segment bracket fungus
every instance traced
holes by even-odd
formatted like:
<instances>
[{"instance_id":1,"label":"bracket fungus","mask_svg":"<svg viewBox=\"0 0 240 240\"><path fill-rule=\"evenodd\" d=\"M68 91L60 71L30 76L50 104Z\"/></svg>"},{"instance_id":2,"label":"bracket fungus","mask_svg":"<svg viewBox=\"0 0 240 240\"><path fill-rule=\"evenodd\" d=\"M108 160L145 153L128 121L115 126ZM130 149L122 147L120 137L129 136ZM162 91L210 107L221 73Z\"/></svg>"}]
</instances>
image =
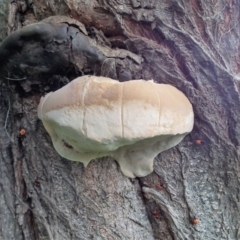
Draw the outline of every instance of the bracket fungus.
<instances>
[{"instance_id":1,"label":"bracket fungus","mask_svg":"<svg viewBox=\"0 0 240 240\"><path fill-rule=\"evenodd\" d=\"M30 92L31 88L36 88L40 83L49 85L49 77L52 84L56 80L60 80L60 84L66 79L72 79L77 76L91 74L104 76L125 81L132 79L132 74L136 73L140 68L142 58L127 50L111 48L109 40L104 34L93 27L86 29L84 25L80 22L71 18L64 16L51 16L39 22L28 25L21 28L12 33L0 43L0 76L4 79L17 81L28 80L19 83L25 92ZM130 63L132 67L130 72L128 67Z\"/></svg>"},{"instance_id":2,"label":"bracket fungus","mask_svg":"<svg viewBox=\"0 0 240 240\"><path fill-rule=\"evenodd\" d=\"M59 154L63 157L70 160L83 162L85 168L91 160L99 157L110 156L117 160L124 175L132 178L145 176L153 171L153 161L157 154L178 144L193 128L194 116L192 106L184 94L171 85L154 83L153 81L137 80L122 82L103 77L89 76L83 76L74 80L57 91L48 93L45 97L42 98L38 107L38 116L42 121L45 128L51 137L54 147Z\"/></svg>"},{"instance_id":3,"label":"bracket fungus","mask_svg":"<svg viewBox=\"0 0 240 240\"><path fill-rule=\"evenodd\" d=\"M92 44L83 25L79 22L70 18L62 16L55 16L44 19L40 22L27 25L11 34L0 43L0 74L11 80L18 80L25 79L30 75L32 80L34 75L45 74L50 74L51 76L54 74L65 73L69 71L78 72L89 72L89 69L100 74L101 65L108 58Z\"/></svg>"}]
</instances>

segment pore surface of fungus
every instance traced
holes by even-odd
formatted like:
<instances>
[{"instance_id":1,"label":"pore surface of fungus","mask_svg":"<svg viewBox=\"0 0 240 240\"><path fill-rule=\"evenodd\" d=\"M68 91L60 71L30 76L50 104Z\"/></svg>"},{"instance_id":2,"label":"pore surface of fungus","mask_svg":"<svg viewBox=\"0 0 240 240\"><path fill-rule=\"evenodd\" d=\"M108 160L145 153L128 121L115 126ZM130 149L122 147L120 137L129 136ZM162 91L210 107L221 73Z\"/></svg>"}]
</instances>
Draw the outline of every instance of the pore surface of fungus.
<instances>
[{"instance_id":1,"label":"pore surface of fungus","mask_svg":"<svg viewBox=\"0 0 240 240\"><path fill-rule=\"evenodd\" d=\"M193 128L193 113L192 106L184 94L171 85L163 84L157 84L151 81L137 80L128 81L123 83L108 78L92 76L84 76L76 79L57 91L48 93L45 97L42 98L38 108L38 116L42 121L47 131L50 135L54 146L57 152L63 157L72 160L82 162L86 167L92 159L105 156L110 156L117 160L123 173L129 177L140 177L145 176L153 171L153 161L157 154L174 146L180 142Z\"/></svg>"}]
</instances>

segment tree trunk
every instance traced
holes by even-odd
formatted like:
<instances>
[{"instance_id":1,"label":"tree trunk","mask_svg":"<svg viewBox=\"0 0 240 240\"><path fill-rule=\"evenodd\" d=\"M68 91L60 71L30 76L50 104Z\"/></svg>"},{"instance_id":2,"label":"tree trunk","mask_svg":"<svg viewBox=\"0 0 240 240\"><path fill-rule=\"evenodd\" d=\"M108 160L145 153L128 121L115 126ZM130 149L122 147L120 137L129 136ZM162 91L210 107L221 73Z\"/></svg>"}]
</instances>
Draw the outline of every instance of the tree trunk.
<instances>
[{"instance_id":1,"label":"tree trunk","mask_svg":"<svg viewBox=\"0 0 240 240\"><path fill-rule=\"evenodd\" d=\"M195 239L240 239L240 158L240 60L239 56L240 42L240 5L238 0L205 1L201 0L170 0L166 1L150 0L92 0L61 0L57 1L19 0L12 1L0 0L0 39L27 25L47 19L40 23L41 29L45 22L50 29L46 36L48 44L43 51L42 35L33 34L25 38L13 38L12 42L0 46L1 91L0 134L0 239L7 240L13 239L20 240L49 239L53 240L78 239L147 239L176 240ZM86 169L81 163L73 162L60 157L53 148L50 137L37 117L37 108L40 97L47 92L56 90L78 76L87 74L108 76L123 81L131 79L153 79L157 82L170 84L183 91L193 105L195 117L194 129L179 145L160 154L154 161L154 173L142 178L130 179L123 175L116 162L110 158L103 158L91 161ZM61 33L66 42L57 41L54 37ZM47 18L58 15L63 17ZM82 42L86 37L87 45Z\"/></svg>"}]
</instances>

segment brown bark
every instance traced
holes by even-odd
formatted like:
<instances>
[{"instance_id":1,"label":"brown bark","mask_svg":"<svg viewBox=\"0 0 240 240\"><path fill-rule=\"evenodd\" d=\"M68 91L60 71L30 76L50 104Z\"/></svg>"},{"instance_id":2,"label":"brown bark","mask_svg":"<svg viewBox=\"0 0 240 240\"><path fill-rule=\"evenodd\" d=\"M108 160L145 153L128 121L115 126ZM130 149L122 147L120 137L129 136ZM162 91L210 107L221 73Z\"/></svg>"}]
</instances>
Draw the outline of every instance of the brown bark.
<instances>
[{"instance_id":1,"label":"brown bark","mask_svg":"<svg viewBox=\"0 0 240 240\"><path fill-rule=\"evenodd\" d=\"M0 12L0 38L4 39L9 34L31 23L36 23L50 16L63 15L68 18L55 18L47 21L53 29L67 29L60 39L70 39L71 34L85 37L89 42L90 50L86 53L79 47L74 48L74 42L60 42L57 31L57 44L51 42L52 35L48 33L43 51L43 42L37 38L13 41L10 45L0 45L1 90L0 95L1 108L0 121L0 221L0 239L6 240L13 239L148 239L240 239L239 167L240 143L240 97L239 21L240 5L237 0L202 1L198 0L144 1L133 0L113 1L108 0L82 1L67 0L55 1L19 1L9 2L1 0L2 8L9 11ZM172 84L185 93L193 105L195 114L195 123L193 131L176 147L162 153L155 159L154 172L145 178L129 179L122 174L117 164L113 159L105 158L92 161L85 170L81 163L72 162L60 157L53 148L50 138L37 117L36 111L40 96L49 91L55 90L81 74L97 74L122 80L135 79L153 79L158 82ZM57 52L60 59L59 65L54 65L57 60L44 65L43 58L50 59L52 55L40 54L36 61L30 57L48 50ZM43 66L54 66L57 70L43 72L34 65L37 60ZM89 55L90 51L98 60L93 62ZM24 128L27 132L22 137L18 132ZM11 81L18 78L23 80ZM76 40L82 42L81 37Z\"/></svg>"}]
</instances>

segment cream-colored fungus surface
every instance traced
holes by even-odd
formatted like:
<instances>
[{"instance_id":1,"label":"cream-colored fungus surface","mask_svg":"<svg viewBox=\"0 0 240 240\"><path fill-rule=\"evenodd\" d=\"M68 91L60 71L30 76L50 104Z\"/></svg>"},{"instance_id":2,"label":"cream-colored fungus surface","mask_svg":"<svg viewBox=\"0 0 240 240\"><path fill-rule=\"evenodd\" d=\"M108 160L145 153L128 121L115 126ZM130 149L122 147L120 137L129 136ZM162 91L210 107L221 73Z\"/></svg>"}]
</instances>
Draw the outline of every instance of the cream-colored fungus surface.
<instances>
[{"instance_id":1,"label":"cream-colored fungus surface","mask_svg":"<svg viewBox=\"0 0 240 240\"><path fill-rule=\"evenodd\" d=\"M61 156L70 160L82 162L86 167L92 159L105 156L110 156L117 160L123 173L129 177L140 177L145 176L153 171L153 160L159 153L176 145L192 130L194 119L192 105L183 93L171 85L154 83L153 81L135 80L124 82L119 82L110 78L91 76L84 76L76 79L57 91L49 93L41 99L38 109L38 116L42 121L47 131L51 137L55 149Z\"/></svg>"}]
</instances>

